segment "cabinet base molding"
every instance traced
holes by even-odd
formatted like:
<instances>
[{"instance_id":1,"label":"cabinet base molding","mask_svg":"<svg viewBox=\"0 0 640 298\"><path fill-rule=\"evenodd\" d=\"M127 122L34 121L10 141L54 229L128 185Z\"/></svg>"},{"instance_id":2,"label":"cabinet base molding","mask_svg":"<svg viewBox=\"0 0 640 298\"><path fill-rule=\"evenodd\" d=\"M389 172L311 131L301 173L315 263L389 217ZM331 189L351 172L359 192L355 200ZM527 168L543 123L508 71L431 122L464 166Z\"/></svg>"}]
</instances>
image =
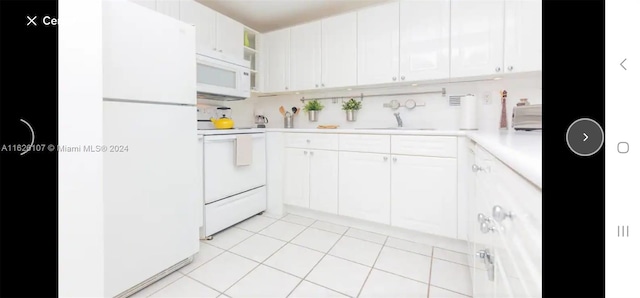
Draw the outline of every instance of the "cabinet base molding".
<instances>
[{"instance_id":1,"label":"cabinet base molding","mask_svg":"<svg viewBox=\"0 0 640 298\"><path fill-rule=\"evenodd\" d=\"M285 213L288 213L310 218L335 224L363 230L375 233L386 235L392 237L443 248L463 253L468 253L468 245L467 241L419 232L391 226L362 220L340 215L326 213L306 208L288 205L284 204Z\"/></svg>"}]
</instances>

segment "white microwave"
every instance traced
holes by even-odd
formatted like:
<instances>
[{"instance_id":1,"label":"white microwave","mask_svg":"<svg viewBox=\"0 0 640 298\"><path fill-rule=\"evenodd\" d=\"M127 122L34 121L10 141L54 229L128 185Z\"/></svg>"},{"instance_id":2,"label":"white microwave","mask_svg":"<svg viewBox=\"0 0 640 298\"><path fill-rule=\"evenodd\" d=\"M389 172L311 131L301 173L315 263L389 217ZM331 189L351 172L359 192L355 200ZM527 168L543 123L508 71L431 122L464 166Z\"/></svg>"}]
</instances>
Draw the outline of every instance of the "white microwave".
<instances>
[{"instance_id":1,"label":"white microwave","mask_svg":"<svg viewBox=\"0 0 640 298\"><path fill-rule=\"evenodd\" d=\"M197 95L198 99L231 100L242 100L250 97L250 74L249 61L243 60L233 60L225 57L221 54L214 57L208 55L196 54L197 68Z\"/></svg>"}]
</instances>

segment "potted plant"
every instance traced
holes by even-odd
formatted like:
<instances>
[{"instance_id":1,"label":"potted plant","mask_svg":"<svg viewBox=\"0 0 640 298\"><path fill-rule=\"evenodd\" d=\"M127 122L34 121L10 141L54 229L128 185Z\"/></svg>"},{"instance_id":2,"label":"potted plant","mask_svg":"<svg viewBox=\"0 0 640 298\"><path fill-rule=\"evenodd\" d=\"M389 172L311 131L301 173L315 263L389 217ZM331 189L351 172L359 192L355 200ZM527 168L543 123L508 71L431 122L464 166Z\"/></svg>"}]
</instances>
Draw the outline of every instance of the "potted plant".
<instances>
[{"instance_id":1,"label":"potted plant","mask_svg":"<svg viewBox=\"0 0 640 298\"><path fill-rule=\"evenodd\" d=\"M352 98L351 99L343 103L342 108L342 109L346 111L347 122L348 121L352 122L356 120L356 111L357 111L362 108L362 103L361 101L357 101Z\"/></svg>"},{"instance_id":2,"label":"potted plant","mask_svg":"<svg viewBox=\"0 0 640 298\"><path fill-rule=\"evenodd\" d=\"M317 113L325 107L317 100L312 100L307 102L303 108L305 112L308 112L309 121L314 122L318 121L317 120Z\"/></svg>"}]
</instances>

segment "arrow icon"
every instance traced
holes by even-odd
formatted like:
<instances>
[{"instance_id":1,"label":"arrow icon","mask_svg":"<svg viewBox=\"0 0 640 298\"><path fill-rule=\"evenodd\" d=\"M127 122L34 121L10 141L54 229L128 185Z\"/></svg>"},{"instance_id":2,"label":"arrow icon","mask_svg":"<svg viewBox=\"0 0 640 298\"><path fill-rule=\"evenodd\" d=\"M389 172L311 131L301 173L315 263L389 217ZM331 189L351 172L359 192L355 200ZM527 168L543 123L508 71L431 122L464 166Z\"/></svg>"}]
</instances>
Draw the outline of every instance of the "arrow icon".
<instances>
[{"instance_id":1,"label":"arrow icon","mask_svg":"<svg viewBox=\"0 0 640 298\"><path fill-rule=\"evenodd\" d=\"M587 140L588 139L588 135L585 133L583 133L583 134L585 138L584 137L583 142Z\"/></svg>"},{"instance_id":2,"label":"arrow icon","mask_svg":"<svg viewBox=\"0 0 640 298\"><path fill-rule=\"evenodd\" d=\"M627 70L626 67L624 67L623 63L628 59L625 58L620 64L621 67L625 70Z\"/></svg>"}]
</instances>

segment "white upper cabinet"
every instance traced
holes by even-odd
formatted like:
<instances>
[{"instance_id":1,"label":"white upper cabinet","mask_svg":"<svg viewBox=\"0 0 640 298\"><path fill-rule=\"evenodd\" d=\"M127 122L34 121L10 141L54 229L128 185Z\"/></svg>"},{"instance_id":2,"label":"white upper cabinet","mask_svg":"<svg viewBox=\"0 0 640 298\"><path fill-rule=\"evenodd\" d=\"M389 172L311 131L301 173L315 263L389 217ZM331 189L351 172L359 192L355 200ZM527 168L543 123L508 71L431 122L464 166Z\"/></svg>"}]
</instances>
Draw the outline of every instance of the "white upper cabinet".
<instances>
[{"instance_id":1,"label":"white upper cabinet","mask_svg":"<svg viewBox=\"0 0 640 298\"><path fill-rule=\"evenodd\" d=\"M216 50L226 56L238 59L244 59L244 54L243 46L244 44L244 26L240 23L222 14L217 14L216 21Z\"/></svg>"},{"instance_id":2,"label":"white upper cabinet","mask_svg":"<svg viewBox=\"0 0 640 298\"><path fill-rule=\"evenodd\" d=\"M185 0L180 2L180 20L184 22L196 26L196 52L205 54L217 51L215 44L216 37L215 36L216 21L217 13L205 6L197 2Z\"/></svg>"},{"instance_id":3,"label":"white upper cabinet","mask_svg":"<svg viewBox=\"0 0 640 298\"><path fill-rule=\"evenodd\" d=\"M174 18L176 19L180 19L180 1L178 0L156 0L156 10L161 13Z\"/></svg>"},{"instance_id":4,"label":"white upper cabinet","mask_svg":"<svg viewBox=\"0 0 640 298\"><path fill-rule=\"evenodd\" d=\"M504 65L506 73L516 72L537 71L542 69L542 0L506 0L505 5L505 40Z\"/></svg>"},{"instance_id":5,"label":"white upper cabinet","mask_svg":"<svg viewBox=\"0 0 640 298\"><path fill-rule=\"evenodd\" d=\"M290 65L291 83L291 90L307 90L321 87L321 22L318 21L297 26L291 28L291 61Z\"/></svg>"},{"instance_id":6,"label":"white upper cabinet","mask_svg":"<svg viewBox=\"0 0 640 298\"><path fill-rule=\"evenodd\" d=\"M354 12L324 19L322 21L322 52L322 74L321 87L325 87L329 88L336 87L355 86L357 82L357 13Z\"/></svg>"},{"instance_id":7,"label":"white upper cabinet","mask_svg":"<svg viewBox=\"0 0 640 298\"><path fill-rule=\"evenodd\" d=\"M290 31L292 31L288 28L271 32L264 35L265 45L265 52L264 57L266 57L265 65L267 70L267 75L265 79L265 83L264 92L279 92L289 90L290 84L289 77L290 79Z\"/></svg>"},{"instance_id":8,"label":"white upper cabinet","mask_svg":"<svg viewBox=\"0 0 640 298\"><path fill-rule=\"evenodd\" d=\"M468 77L503 73L504 31L504 0L451 0L451 78Z\"/></svg>"},{"instance_id":9,"label":"white upper cabinet","mask_svg":"<svg viewBox=\"0 0 640 298\"><path fill-rule=\"evenodd\" d=\"M399 60L399 4L396 2L365 9L358 11L358 85L364 85L393 82L398 80Z\"/></svg>"},{"instance_id":10,"label":"white upper cabinet","mask_svg":"<svg viewBox=\"0 0 640 298\"><path fill-rule=\"evenodd\" d=\"M449 23L450 19L450 0L418 1L400 1L400 68L398 81L411 81L449 78L449 51L450 29Z\"/></svg>"},{"instance_id":11,"label":"white upper cabinet","mask_svg":"<svg viewBox=\"0 0 640 298\"><path fill-rule=\"evenodd\" d=\"M392 155L391 178L391 225L437 235L453 238L457 238L457 160L453 158L425 157L421 156Z\"/></svg>"}]
</instances>

